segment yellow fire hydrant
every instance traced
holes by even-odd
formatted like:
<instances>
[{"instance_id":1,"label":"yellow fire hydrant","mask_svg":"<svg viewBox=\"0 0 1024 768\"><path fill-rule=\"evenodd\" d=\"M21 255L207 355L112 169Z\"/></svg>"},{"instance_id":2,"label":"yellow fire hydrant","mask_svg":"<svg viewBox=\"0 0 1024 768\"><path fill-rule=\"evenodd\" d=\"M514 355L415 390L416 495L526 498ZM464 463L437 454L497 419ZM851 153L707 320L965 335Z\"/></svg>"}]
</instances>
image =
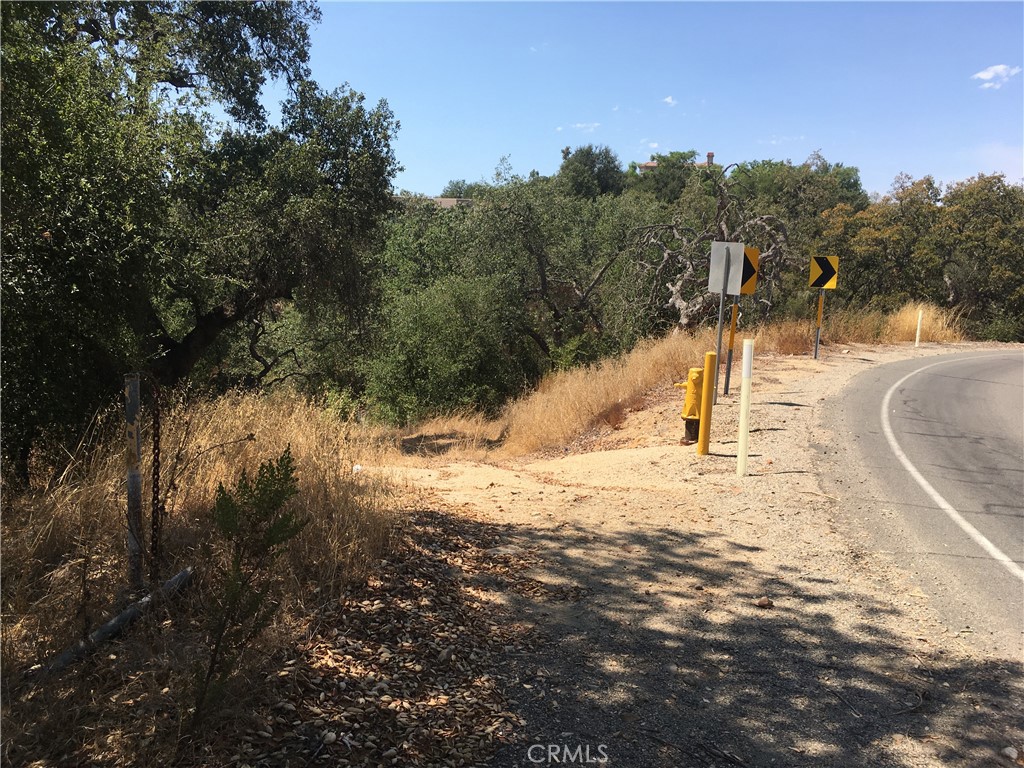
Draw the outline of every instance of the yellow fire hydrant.
<instances>
[{"instance_id":1,"label":"yellow fire hydrant","mask_svg":"<svg viewBox=\"0 0 1024 768\"><path fill-rule=\"evenodd\" d=\"M689 368L686 383L675 383L676 388L686 388L684 403L681 417L684 421L684 435L681 441L682 445L690 445L697 442L699 433L704 368Z\"/></svg>"}]
</instances>

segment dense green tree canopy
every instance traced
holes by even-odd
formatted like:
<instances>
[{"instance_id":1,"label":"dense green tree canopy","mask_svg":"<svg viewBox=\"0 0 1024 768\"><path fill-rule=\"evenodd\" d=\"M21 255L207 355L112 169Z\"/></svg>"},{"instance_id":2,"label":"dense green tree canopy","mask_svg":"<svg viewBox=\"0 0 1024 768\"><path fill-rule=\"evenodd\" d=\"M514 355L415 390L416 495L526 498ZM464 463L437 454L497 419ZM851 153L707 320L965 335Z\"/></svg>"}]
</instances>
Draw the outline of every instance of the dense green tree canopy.
<instances>
[{"instance_id":1,"label":"dense green tree canopy","mask_svg":"<svg viewBox=\"0 0 1024 768\"><path fill-rule=\"evenodd\" d=\"M930 232L938 217L941 191L930 176L914 182L908 177L900 177L895 184L893 194L859 211L844 203L826 212L823 217L824 228L815 250L822 254L840 256L844 286L838 300L856 305L891 310L910 300L939 300L942 272L933 250Z\"/></svg>"},{"instance_id":2,"label":"dense green tree canopy","mask_svg":"<svg viewBox=\"0 0 1024 768\"><path fill-rule=\"evenodd\" d=\"M381 218L392 206L391 181L398 167L389 144L398 124L384 102L368 107L361 95L345 87L326 93L305 78L309 23L318 15L311 4L154 2L150 3L5 3L1 6L3 39L3 300L5 452L23 454L32 437L53 426L73 427L117 388L122 374L133 369L151 371L167 385L181 380L228 333L240 325L259 321L282 300L341 302L351 317L357 316L372 272L366 257ZM282 75L293 85L280 127L267 128L258 97L261 82ZM218 99L240 123L217 134L197 106Z\"/></svg>"},{"instance_id":3,"label":"dense green tree canopy","mask_svg":"<svg viewBox=\"0 0 1024 768\"><path fill-rule=\"evenodd\" d=\"M392 205L390 181L396 169L389 142L396 125L385 104L367 110L361 95L341 87L329 95L306 81L285 104L282 128L256 134L227 132L203 154L203 174L191 174L184 188L174 195L173 216L182 226L170 262L192 264L188 270L165 269L165 279L175 279L166 300L188 303L187 330L180 338L168 332L157 339L157 370L171 383L185 377L213 338L227 326L257 318L273 300L302 297L341 301L357 317L364 296L365 254L373 242L379 217Z\"/></svg>"},{"instance_id":4,"label":"dense green tree canopy","mask_svg":"<svg viewBox=\"0 0 1024 768\"><path fill-rule=\"evenodd\" d=\"M232 117L251 125L262 125L266 113L259 101L260 90L268 78L285 78L291 85L308 77L309 24L320 19L319 11L311 1L279 2L260 1L240 3L193 0L152 0L128 3L115 1L75 2L9 3L8 15L22 20L37 29L40 44L52 52L72 46L88 47L118 82L116 91L138 103L151 99L156 91L165 95L182 93L203 103L210 97L221 103Z\"/></svg>"},{"instance_id":5,"label":"dense green tree canopy","mask_svg":"<svg viewBox=\"0 0 1024 768\"><path fill-rule=\"evenodd\" d=\"M440 193L440 197L445 198L475 198L484 194L488 188L487 184L483 182L468 182L463 179L449 181Z\"/></svg>"},{"instance_id":6,"label":"dense green tree canopy","mask_svg":"<svg viewBox=\"0 0 1024 768\"><path fill-rule=\"evenodd\" d=\"M450 181L441 196L468 198L467 204L443 209L428 198L391 193L398 165L390 144L399 125L385 102L371 105L347 85L327 91L308 79L308 27L319 15L309 3L153 2L2 3L2 301L4 454L23 461L33 440L51 430L72 434L98 405L112 401L125 371L143 370L168 386L185 380L208 388L288 382L401 422L442 410L477 407L492 413L548 371L599 359L673 326L694 328L712 317L718 298L706 290L711 241L741 240L762 250L758 293L742 300L749 318L806 314L814 301L805 279L810 255L841 257L837 304L890 309L907 300L929 300L961 311L974 332L994 338L1024 340L1024 188L999 176L979 176L943 189L930 178L898 177L889 195L871 202L855 169L814 154L803 162L755 160L725 167L697 162L694 150L653 155L656 166L626 171L608 146L565 147L556 175L516 177L505 158L488 182ZM279 125L267 125L260 88L271 77L290 83ZM218 126L206 112L216 105L231 123Z\"/></svg>"},{"instance_id":7,"label":"dense green tree canopy","mask_svg":"<svg viewBox=\"0 0 1024 768\"><path fill-rule=\"evenodd\" d=\"M625 181L622 165L613 151L606 146L585 145L572 150L567 146L562 153L563 160L558 173L558 178L569 194L583 198L593 198L605 194L616 194L622 191Z\"/></svg>"},{"instance_id":8,"label":"dense green tree canopy","mask_svg":"<svg viewBox=\"0 0 1024 768\"><path fill-rule=\"evenodd\" d=\"M805 251L822 232L821 214L843 203L855 211L865 209L869 198L861 186L858 169L830 163L819 153L815 152L801 165L771 160L740 163L731 175L737 190L757 210L776 214L786 221L792 247Z\"/></svg>"},{"instance_id":9,"label":"dense green tree canopy","mask_svg":"<svg viewBox=\"0 0 1024 768\"><path fill-rule=\"evenodd\" d=\"M937 219L929 235L933 252L941 264L944 288L943 303L961 309L975 332L982 336L1007 341L1024 341L1024 186L1008 184L1002 175L979 175L968 180L951 185L945 192Z\"/></svg>"}]
</instances>

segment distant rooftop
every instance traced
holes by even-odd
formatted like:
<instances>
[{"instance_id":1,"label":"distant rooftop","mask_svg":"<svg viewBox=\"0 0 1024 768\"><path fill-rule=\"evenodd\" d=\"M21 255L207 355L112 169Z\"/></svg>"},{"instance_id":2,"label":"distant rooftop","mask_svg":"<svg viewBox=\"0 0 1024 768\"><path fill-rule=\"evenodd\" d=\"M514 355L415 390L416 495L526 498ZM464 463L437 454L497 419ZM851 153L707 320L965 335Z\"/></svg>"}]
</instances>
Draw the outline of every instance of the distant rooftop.
<instances>
[{"instance_id":1,"label":"distant rooftop","mask_svg":"<svg viewBox=\"0 0 1024 768\"><path fill-rule=\"evenodd\" d=\"M655 160L651 160L637 165L637 172L642 173L656 169L659 163ZM706 162L698 163L694 163L695 167L708 167L714 164L714 152L708 152L706 156Z\"/></svg>"},{"instance_id":2,"label":"distant rooftop","mask_svg":"<svg viewBox=\"0 0 1024 768\"><path fill-rule=\"evenodd\" d=\"M471 206L474 201L470 198L442 197L435 197L431 200L441 208L446 209L454 208L464 206Z\"/></svg>"}]
</instances>

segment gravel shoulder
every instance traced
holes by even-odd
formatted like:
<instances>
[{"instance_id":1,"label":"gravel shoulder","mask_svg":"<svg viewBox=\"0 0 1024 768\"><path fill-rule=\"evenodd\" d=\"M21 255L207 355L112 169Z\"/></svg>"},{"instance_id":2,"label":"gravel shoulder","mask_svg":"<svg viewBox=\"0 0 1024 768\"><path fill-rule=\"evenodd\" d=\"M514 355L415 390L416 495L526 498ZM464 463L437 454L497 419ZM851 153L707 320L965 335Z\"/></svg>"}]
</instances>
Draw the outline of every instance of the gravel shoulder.
<instances>
[{"instance_id":1,"label":"gravel shoulder","mask_svg":"<svg viewBox=\"0 0 1024 768\"><path fill-rule=\"evenodd\" d=\"M800 356L755 359L748 477L735 476L739 384L715 406L710 457L681 445L680 392L666 386L629 414L619 428L597 429L556 454L495 463L445 461L445 457L391 470L416 490L418 512L441 513L484 531L486 569L460 577L498 623L525 629L532 639L494 657L507 708L522 721L489 764L499 766L589 762L625 766L900 766L1013 765L1012 748L1024 753L1022 660L986 653L939 619L926 596L896 564L873 552L855 510L836 488L837 463L828 456L835 437L822 422L823 409L860 370L885 362L953 351L966 345L828 348L819 362ZM858 469L851 468L848 483L858 483ZM819 477L829 472L828 491Z\"/></svg>"}]
</instances>

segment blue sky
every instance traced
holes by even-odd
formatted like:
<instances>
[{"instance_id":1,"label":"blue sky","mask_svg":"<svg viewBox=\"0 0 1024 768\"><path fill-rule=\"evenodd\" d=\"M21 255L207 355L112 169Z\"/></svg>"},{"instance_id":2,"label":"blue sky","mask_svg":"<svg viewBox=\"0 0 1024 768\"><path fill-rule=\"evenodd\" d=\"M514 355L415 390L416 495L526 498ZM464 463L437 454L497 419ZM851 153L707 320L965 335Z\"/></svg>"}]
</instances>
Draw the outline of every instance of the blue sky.
<instances>
[{"instance_id":1,"label":"blue sky","mask_svg":"<svg viewBox=\"0 0 1024 768\"><path fill-rule=\"evenodd\" d=\"M828 160L858 167L866 190L885 194L900 171L949 183L983 172L1002 172L1019 183L1024 170L1024 3L809 3L588 3L364 3L324 2L322 22L312 32L311 66L314 78L327 89L348 82L372 102L385 98L402 126L393 147L404 170L396 180L396 188L435 196L450 179L489 180L503 155L518 174L557 172L563 146L608 145L625 165L674 150L714 151L719 163L766 159L802 161L819 149Z\"/></svg>"}]
</instances>

